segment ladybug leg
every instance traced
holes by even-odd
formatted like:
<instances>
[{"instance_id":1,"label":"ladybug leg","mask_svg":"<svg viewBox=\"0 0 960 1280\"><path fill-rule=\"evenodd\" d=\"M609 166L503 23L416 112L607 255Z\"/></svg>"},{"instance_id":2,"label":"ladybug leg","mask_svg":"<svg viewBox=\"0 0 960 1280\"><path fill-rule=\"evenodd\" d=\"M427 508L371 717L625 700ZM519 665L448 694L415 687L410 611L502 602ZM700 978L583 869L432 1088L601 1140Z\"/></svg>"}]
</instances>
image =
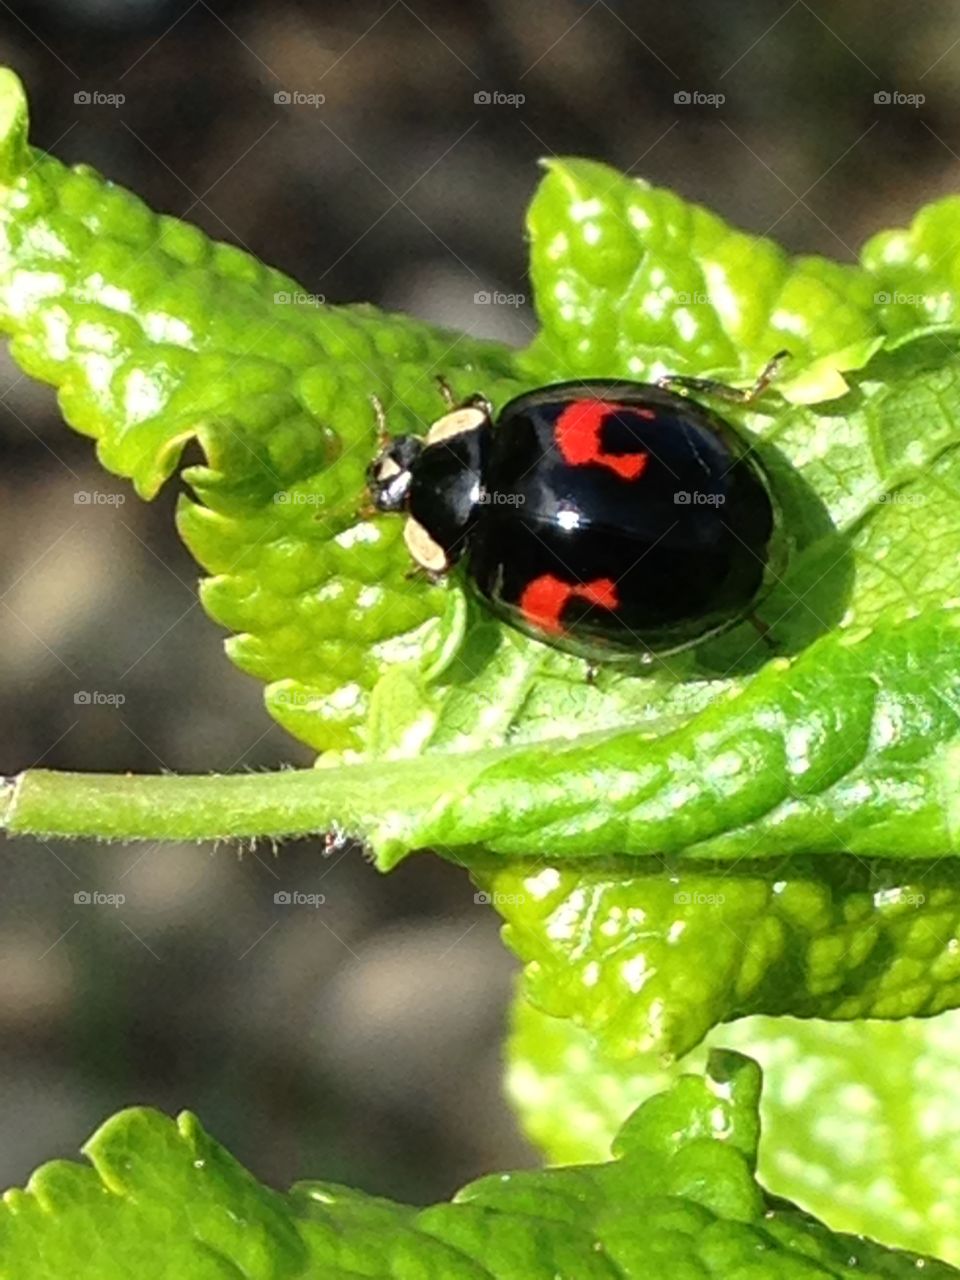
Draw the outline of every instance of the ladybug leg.
<instances>
[{"instance_id":1,"label":"ladybug leg","mask_svg":"<svg viewBox=\"0 0 960 1280\"><path fill-rule=\"evenodd\" d=\"M747 388L736 388L712 379L692 377L681 375L665 375L658 379L656 385L667 389L704 395L729 402L750 405L762 396L779 375L784 364L790 357L790 351L781 350L766 363L752 385Z\"/></svg>"},{"instance_id":2,"label":"ladybug leg","mask_svg":"<svg viewBox=\"0 0 960 1280\"><path fill-rule=\"evenodd\" d=\"M407 571L404 576L406 581L425 581L434 586L442 582L446 575L444 571L430 570L421 565L416 564Z\"/></svg>"},{"instance_id":3,"label":"ladybug leg","mask_svg":"<svg viewBox=\"0 0 960 1280\"><path fill-rule=\"evenodd\" d=\"M792 357L789 350L783 349L770 358L759 373L752 387L741 393L743 403L751 403L763 395L768 388L780 375L784 365Z\"/></svg>"},{"instance_id":4,"label":"ladybug leg","mask_svg":"<svg viewBox=\"0 0 960 1280\"><path fill-rule=\"evenodd\" d=\"M322 838L322 856L326 858L345 849L351 842L349 837L339 827L326 832Z\"/></svg>"},{"instance_id":5,"label":"ladybug leg","mask_svg":"<svg viewBox=\"0 0 960 1280\"><path fill-rule=\"evenodd\" d=\"M476 407L482 410L488 418L493 418L493 406L486 396L479 393L471 395L462 401L458 400L453 390L443 375L436 375L436 380L442 397L448 410L453 411L457 409Z\"/></svg>"},{"instance_id":6,"label":"ladybug leg","mask_svg":"<svg viewBox=\"0 0 960 1280\"><path fill-rule=\"evenodd\" d=\"M770 626L763 621L754 611L746 616L745 621L751 625L765 645L771 650L775 650L777 646L772 634Z\"/></svg>"}]
</instances>

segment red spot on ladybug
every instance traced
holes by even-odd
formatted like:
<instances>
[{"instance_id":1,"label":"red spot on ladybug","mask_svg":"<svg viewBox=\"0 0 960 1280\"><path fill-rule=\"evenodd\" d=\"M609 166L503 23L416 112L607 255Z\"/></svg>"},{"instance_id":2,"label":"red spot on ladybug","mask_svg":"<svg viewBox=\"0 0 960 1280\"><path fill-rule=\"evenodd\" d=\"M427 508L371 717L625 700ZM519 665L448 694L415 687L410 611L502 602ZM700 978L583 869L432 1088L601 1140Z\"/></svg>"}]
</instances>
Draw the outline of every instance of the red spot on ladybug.
<instances>
[{"instance_id":1,"label":"red spot on ladybug","mask_svg":"<svg viewBox=\"0 0 960 1280\"><path fill-rule=\"evenodd\" d=\"M555 633L564 631L561 619L564 608L571 599L578 598L598 607L610 610L616 609L620 602L615 582L608 578L602 578L580 585L565 582L551 574L545 574L536 578L525 587L519 601L519 608L527 619L546 632Z\"/></svg>"},{"instance_id":2,"label":"red spot on ladybug","mask_svg":"<svg viewBox=\"0 0 960 1280\"><path fill-rule=\"evenodd\" d=\"M603 400L578 400L567 406L556 420L555 435L557 446L564 460L572 466L581 466L593 463L607 467L626 480L632 481L638 479L646 466L648 455L644 452L628 454L614 454L603 451L600 438L604 420L609 415L626 409L643 417L655 418L655 413Z\"/></svg>"}]
</instances>

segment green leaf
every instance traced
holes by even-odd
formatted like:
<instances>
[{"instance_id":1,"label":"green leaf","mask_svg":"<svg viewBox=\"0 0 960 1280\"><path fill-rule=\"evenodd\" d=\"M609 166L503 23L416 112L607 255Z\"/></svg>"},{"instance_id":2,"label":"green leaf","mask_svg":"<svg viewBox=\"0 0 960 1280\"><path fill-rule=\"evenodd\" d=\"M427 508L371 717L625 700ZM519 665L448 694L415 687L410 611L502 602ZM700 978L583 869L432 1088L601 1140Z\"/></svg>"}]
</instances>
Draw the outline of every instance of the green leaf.
<instances>
[{"instance_id":1,"label":"green leaf","mask_svg":"<svg viewBox=\"0 0 960 1280\"><path fill-rule=\"evenodd\" d=\"M629 875L602 869L513 864L477 877L506 922L503 939L525 963L523 992L534 1006L557 1018L568 1018L595 1037L605 1057L629 1062L635 1071L669 1064L692 1050L715 1024L758 1013L845 1020L930 1015L960 1005L960 868L946 860L906 881L902 865L846 859L797 859L780 864L773 876L760 864L740 863L732 875L721 866L661 868Z\"/></svg>"},{"instance_id":2,"label":"green leaf","mask_svg":"<svg viewBox=\"0 0 960 1280\"><path fill-rule=\"evenodd\" d=\"M521 986L512 1000L506 1058L505 1090L523 1130L551 1166L603 1161L608 1157L615 1136L627 1116L653 1094L668 1088L682 1068L675 1062L663 1066L649 1059L634 1062L606 1054L593 1035L570 1019L546 1013L530 1002ZM764 1080L763 1102L777 1081ZM702 1048L687 1060L698 1063L704 1052ZM720 1027L716 1034L722 1037L730 1028ZM764 1151L770 1137L764 1127Z\"/></svg>"},{"instance_id":3,"label":"green leaf","mask_svg":"<svg viewBox=\"0 0 960 1280\"><path fill-rule=\"evenodd\" d=\"M443 409L434 375L442 372L462 396L482 388L502 398L514 390L511 352L363 306L337 308L311 304L295 282L233 246L211 242L196 227L152 212L141 200L82 165L71 169L26 144L26 104L20 82L7 70L0 81L0 287L0 328L13 336L12 354L28 374L57 386L64 418L78 430L94 437L103 466L133 480L140 495L151 498L175 469L186 446L196 440L205 459L183 473L197 500L183 500L178 517L183 535L211 576L202 587L209 613L238 634L227 646L239 666L268 682L267 705L281 722L319 748L357 746L371 688L384 668L417 654L443 602L443 593L409 586L398 521L363 522L358 515L366 468L376 447L372 393L381 395L395 429L420 429Z\"/></svg>"},{"instance_id":4,"label":"green leaf","mask_svg":"<svg viewBox=\"0 0 960 1280\"><path fill-rule=\"evenodd\" d=\"M956 231L960 216L960 196L949 196L925 206L918 212L909 228L885 231L871 238L863 248L862 263L873 279L873 304L878 308L883 328L896 337L922 332L954 329L960 316L958 305L958 283L960 279L960 257Z\"/></svg>"},{"instance_id":5,"label":"green leaf","mask_svg":"<svg viewBox=\"0 0 960 1280\"><path fill-rule=\"evenodd\" d=\"M0 1215L0 1280L109 1280L113 1277L149 1276L155 1280L285 1280L290 1277L343 1280L354 1277L442 1277L447 1280L554 1280L562 1274L584 1280L636 1280L658 1274L691 1280L754 1275L771 1280L810 1280L856 1274L866 1280L922 1274L938 1279L958 1274L947 1265L892 1252L860 1239L835 1235L785 1202L767 1199L755 1179L760 1072L754 1063L733 1053L715 1053L706 1074L676 1079L670 1091L648 1099L622 1128L609 1163L567 1169L494 1175L468 1185L450 1203L419 1209L388 1202L326 1182L299 1183L285 1196L261 1186L185 1113L176 1122L145 1108L124 1112L106 1123L85 1148L91 1168L58 1160L39 1169L24 1191L9 1191Z\"/></svg>"},{"instance_id":6,"label":"green leaf","mask_svg":"<svg viewBox=\"0 0 960 1280\"><path fill-rule=\"evenodd\" d=\"M530 209L527 223L532 242L531 274L543 330L529 351L528 367L564 377L593 376L602 369L647 382L664 373L691 373L749 382L766 361L782 347L791 350L792 365L786 386L797 383L798 398L818 400L842 394L846 387L839 371L860 368L882 339L872 283L860 270L818 257L792 258L773 241L739 232L708 211L688 203L674 193L625 176L605 165L580 158L545 162L547 174Z\"/></svg>"},{"instance_id":7,"label":"green leaf","mask_svg":"<svg viewBox=\"0 0 960 1280\"><path fill-rule=\"evenodd\" d=\"M892 1247L911 1248L960 1264L956 1168L960 1159L960 1128L955 1119L959 1083L960 1015L956 1012L925 1021L867 1022L845 1025L757 1017L713 1030L706 1045L746 1051L760 1062L764 1072L758 1176L771 1193L798 1203L837 1230L865 1234ZM604 1159L625 1117L652 1094L669 1086L679 1071L699 1070L707 1049L702 1049L674 1068L644 1073L633 1062L614 1060L571 1022L544 1016L523 999L515 1001L509 1051L508 1090L526 1131L550 1161L564 1164Z\"/></svg>"},{"instance_id":8,"label":"green leaf","mask_svg":"<svg viewBox=\"0 0 960 1280\"><path fill-rule=\"evenodd\" d=\"M835 1025L754 1019L715 1032L715 1041L756 1053L772 1083L762 1109L765 1142L762 1166L762 1179L775 1193L799 1199L810 1212L825 1216L834 1229L861 1232L890 1244L927 1251L960 1265L960 1221L957 1214L960 1135L955 1109L960 1083L960 1019L956 1012L932 1019Z\"/></svg>"}]
</instances>

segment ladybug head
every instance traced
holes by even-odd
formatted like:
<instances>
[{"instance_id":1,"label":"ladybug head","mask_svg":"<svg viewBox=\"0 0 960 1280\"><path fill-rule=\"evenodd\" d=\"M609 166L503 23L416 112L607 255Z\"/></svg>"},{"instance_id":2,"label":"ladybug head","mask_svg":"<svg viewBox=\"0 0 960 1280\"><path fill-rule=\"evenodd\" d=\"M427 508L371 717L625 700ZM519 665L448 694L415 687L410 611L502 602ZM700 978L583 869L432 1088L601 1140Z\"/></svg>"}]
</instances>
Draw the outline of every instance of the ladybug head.
<instances>
[{"instance_id":1,"label":"ladybug head","mask_svg":"<svg viewBox=\"0 0 960 1280\"><path fill-rule=\"evenodd\" d=\"M406 509L412 477L412 469L423 448L423 441L414 436L399 436L388 440L379 454L367 470L367 481L372 503L375 509L382 512L398 512Z\"/></svg>"}]
</instances>

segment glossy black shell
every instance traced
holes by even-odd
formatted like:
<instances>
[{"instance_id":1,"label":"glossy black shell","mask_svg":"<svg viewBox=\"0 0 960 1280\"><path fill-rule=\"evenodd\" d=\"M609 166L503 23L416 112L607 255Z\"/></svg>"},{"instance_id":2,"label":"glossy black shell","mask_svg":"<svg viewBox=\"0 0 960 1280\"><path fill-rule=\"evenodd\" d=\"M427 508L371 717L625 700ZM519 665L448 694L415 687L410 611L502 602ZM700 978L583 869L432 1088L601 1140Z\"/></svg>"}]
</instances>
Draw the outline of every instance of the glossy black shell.
<instances>
[{"instance_id":1,"label":"glossy black shell","mask_svg":"<svg viewBox=\"0 0 960 1280\"><path fill-rule=\"evenodd\" d=\"M768 580L777 512L759 461L731 426L696 402L653 385L595 380L552 385L513 399L501 412L496 423L425 448L413 470L411 512L456 560L465 553L468 575L479 595L506 621L553 644L592 657L674 651L728 627L748 614L761 596Z\"/></svg>"}]
</instances>

